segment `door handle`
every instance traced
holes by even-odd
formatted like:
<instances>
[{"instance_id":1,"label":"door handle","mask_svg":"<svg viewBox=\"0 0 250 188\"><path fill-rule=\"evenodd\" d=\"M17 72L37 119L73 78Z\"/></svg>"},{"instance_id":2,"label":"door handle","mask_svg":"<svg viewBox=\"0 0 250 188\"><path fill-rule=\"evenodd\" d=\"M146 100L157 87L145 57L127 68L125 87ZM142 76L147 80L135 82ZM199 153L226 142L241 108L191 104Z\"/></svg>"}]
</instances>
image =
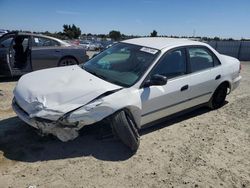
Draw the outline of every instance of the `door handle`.
<instances>
[{"instance_id":1,"label":"door handle","mask_svg":"<svg viewBox=\"0 0 250 188\"><path fill-rule=\"evenodd\" d=\"M221 75L217 75L215 79L216 80L220 79L221 77Z\"/></svg>"},{"instance_id":2,"label":"door handle","mask_svg":"<svg viewBox=\"0 0 250 188\"><path fill-rule=\"evenodd\" d=\"M55 50L55 52L60 52L60 50Z\"/></svg>"},{"instance_id":3,"label":"door handle","mask_svg":"<svg viewBox=\"0 0 250 188\"><path fill-rule=\"evenodd\" d=\"M186 85L184 86L179 90L182 91L187 90L189 87L190 86Z\"/></svg>"}]
</instances>

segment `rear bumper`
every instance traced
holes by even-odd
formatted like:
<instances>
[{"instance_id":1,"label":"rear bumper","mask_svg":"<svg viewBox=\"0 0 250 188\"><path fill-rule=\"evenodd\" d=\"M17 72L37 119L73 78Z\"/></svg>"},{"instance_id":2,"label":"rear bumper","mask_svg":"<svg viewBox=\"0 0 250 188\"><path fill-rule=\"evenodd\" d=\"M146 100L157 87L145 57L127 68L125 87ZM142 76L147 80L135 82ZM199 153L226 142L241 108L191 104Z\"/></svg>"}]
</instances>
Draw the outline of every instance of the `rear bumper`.
<instances>
[{"instance_id":1,"label":"rear bumper","mask_svg":"<svg viewBox=\"0 0 250 188\"><path fill-rule=\"evenodd\" d=\"M242 78L240 75L239 76L235 78L232 82L231 89L231 91L235 90L239 85Z\"/></svg>"}]
</instances>

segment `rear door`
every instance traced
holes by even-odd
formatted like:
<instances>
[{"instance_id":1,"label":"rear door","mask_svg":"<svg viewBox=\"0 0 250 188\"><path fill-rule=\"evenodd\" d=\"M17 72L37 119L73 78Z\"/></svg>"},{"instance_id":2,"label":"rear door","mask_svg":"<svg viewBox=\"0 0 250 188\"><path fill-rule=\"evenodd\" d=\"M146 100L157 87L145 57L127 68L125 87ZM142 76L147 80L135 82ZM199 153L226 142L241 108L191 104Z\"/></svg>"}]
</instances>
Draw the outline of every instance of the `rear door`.
<instances>
[{"instance_id":1,"label":"rear door","mask_svg":"<svg viewBox=\"0 0 250 188\"><path fill-rule=\"evenodd\" d=\"M58 66L58 63L61 57L62 57L62 53L60 48L60 43L55 40L49 38L37 36L33 36L32 41L32 64L33 70L37 70L41 69L54 67Z\"/></svg>"},{"instance_id":2,"label":"rear door","mask_svg":"<svg viewBox=\"0 0 250 188\"><path fill-rule=\"evenodd\" d=\"M194 104L200 104L205 103L209 101L214 91L218 85L220 81L221 75L221 68L220 63L216 56L206 47L202 46L192 46L187 48L188 60L190 65L189 69L190 73L189 77L190 81L190 93L189 100Z\"/></svg>"}]
</instances>

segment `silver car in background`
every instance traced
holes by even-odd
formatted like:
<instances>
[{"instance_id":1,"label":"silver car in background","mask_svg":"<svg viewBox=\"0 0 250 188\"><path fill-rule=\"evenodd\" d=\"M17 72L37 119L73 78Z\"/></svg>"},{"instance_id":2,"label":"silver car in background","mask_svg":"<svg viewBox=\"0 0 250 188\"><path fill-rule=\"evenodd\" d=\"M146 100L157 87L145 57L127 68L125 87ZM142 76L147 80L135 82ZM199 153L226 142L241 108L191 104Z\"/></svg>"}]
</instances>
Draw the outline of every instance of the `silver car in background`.
<instances>
[{"instance_id":1,"label":"silver car in background","mask_svg":"<svg viewBox=\"0 0 250 188\"><path fill-rule=\"evenodd\" d=\"M79 45L83 47L84 49L92 51L96 50L96 47L94 43L90 41L80 41Z\"/></svg>"},{"instance_id":2,"label":"silver car in background","mask_svg":"<svg viewBox=\"0 0 250 188\"><path fill-rule=\"evenodd\" d=\"M59 39L38 34L28 33L12 32L4 35L0 37L0 75L11 76L16 76L20 75L37 70L48 68L78 64L84 63L88 60L88 56L86 55L86 51L83 47L71 45Z\"/></svg>"},{"instance_id":3,"label":"silver car in background","mask_svg":"<svg viewBox=\"0 0 250 188\"><path fill-rule=\"evenodd\" d=\"M94 41L81 41L80 40L79 45L83 47L87 50L94 51L103 50L104 47L103 46L100 42Z\"/></svg>"}]
</instances>

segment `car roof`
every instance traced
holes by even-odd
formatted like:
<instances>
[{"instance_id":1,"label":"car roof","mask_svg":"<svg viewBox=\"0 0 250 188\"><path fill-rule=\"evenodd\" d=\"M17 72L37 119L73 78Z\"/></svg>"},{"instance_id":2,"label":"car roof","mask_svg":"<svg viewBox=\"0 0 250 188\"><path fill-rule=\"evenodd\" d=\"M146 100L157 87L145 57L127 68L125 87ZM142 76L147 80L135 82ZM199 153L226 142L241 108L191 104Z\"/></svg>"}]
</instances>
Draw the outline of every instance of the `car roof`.
<instances>
[{"instance_id":1,"label":"car roof","mask_svg":"<svg viewBox=\"0 0 250 188\"><path fill-rule=\"evenodd\" d=\"M174 38L158 37L145 37L141 38L138 38L130 39L122 41L122 42L132 44L148 47L160 50L167 48L178 46L191 45L205 45L204 43L187 39Z\"/></svg>"},{"instance_id":2,"label":"car roof","mask_svg":"<svg viewBox=\"0 0 250 188\"><path fill-rule=\"evenodd\" d=\"M54 37L49 36L37 33L33 33L21 32L16 33L19 35L27 35L32 36L36 37L34 36L40 37L44 37L58 40L61 40Z\"/></svg>"},{"instance_id":3,"label":"car roof","mask_svg":"<svg viewBox=\"0 0 250 188\"><path fill-rule=\"evenodd\" d=\"M48 37L48 36L38 33L26 32L14 31L10 31L12 32L8 32L7 35L15 34L22 35L26 35L39 36L43 36Z\"/></svg>"}]
</instances>

